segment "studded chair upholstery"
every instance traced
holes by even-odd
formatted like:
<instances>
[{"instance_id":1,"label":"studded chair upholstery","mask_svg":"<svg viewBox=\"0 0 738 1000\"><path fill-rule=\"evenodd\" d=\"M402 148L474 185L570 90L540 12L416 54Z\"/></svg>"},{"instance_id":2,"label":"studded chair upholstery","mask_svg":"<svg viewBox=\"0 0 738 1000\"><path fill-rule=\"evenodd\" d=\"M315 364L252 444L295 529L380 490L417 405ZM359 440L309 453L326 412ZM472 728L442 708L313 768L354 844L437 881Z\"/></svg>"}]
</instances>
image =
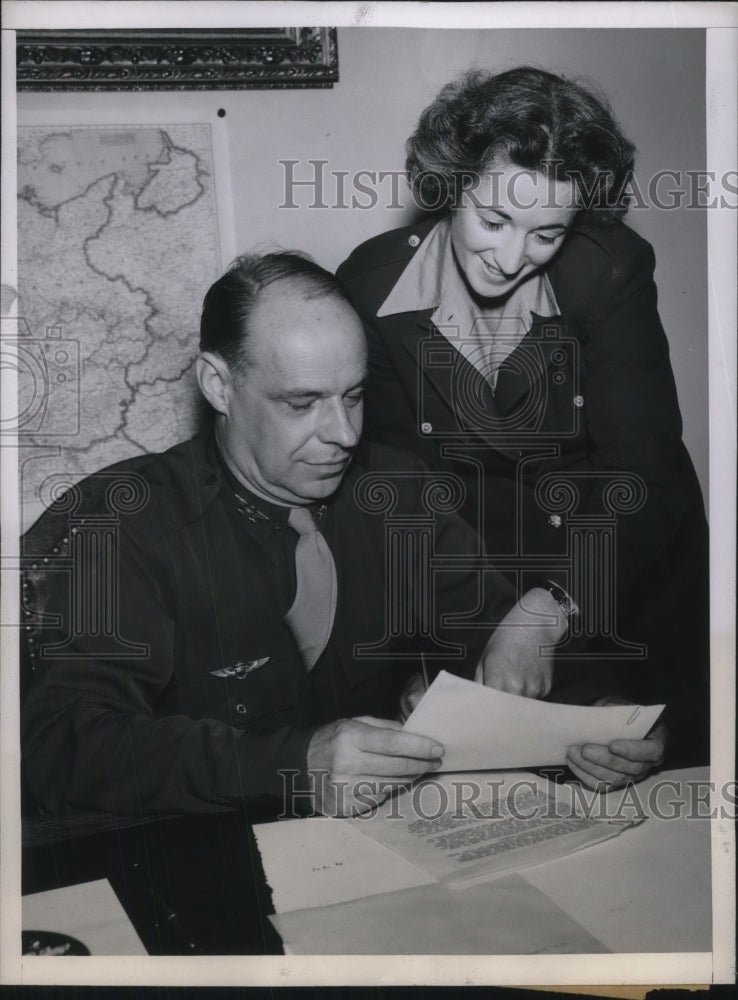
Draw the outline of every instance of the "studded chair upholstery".
<instances>
[{"instance_id":1,"label":"studded chair upholstery","mask_svg":"<svg viewBox=\"0 0 738 1000\"><path fill-rule=\"evenodd\" d=\"M43 660L40 654L41 626L45 623L50 579L50 573L69 567L71 552L68 514L50 507L24 535L21 541L21 613L23 621L20 646L21 662L20 686L22 703L37 671L42 668Z\"/></svg>"},{"instance_id":2,"label":"studded chair upholstery","mask_svg":"<svg viewBox=\"0 0 738 1000\"><path fill-rule=\"evenodd\" d=\"M20 701L22 706L36 677L43 668L41 627L46 621L50 574L70 565L71 547L67 513L51 509L45 512L21 539L21 596L20 605L22 625L19 637L19 675ZM21 777L21 807L23 816L38 815L39 811L33 804Z\"/></svg>"},{"instance_id":3,"label":"studded chair upholstery","mask_svg":"<svg viewBox=\"0 0 738 1000\"><path fill-rule=\"evenodd\" d=\"M23 624L21 631L21 705L36 673L43 667L43 658L40 653L41 626L46 623L46 608L49 592L50 574L71 567L71 552L69 518L66 510L57 510L51 506L21 538L21 613Z\"/></svg>"},{"instance_id":4,"label":"studded chair upholstery","mask_svg":"<svg viewBox=\"0 0 738 1000\"><path fill-rule=\"evenodd\" d=\"M86 530L86 519L75 513L70 515L69 493L58 504L51 506L25 534L21 540L21 611L23 626L20 631L20 692L21 706L32 686L44 670L42 627L46 621L50 582L52 573L72 570L74 558L74 542L77 532ZM34 800L25 784L21 769L21 811L23 818L23 845L31 847L103 831L141 825L174 817L175 813L129 816L79 808L69 809L58 815L46 815ZM91 493L99 493L98 484L92 484Z\"/></svg>"}]
</instances>

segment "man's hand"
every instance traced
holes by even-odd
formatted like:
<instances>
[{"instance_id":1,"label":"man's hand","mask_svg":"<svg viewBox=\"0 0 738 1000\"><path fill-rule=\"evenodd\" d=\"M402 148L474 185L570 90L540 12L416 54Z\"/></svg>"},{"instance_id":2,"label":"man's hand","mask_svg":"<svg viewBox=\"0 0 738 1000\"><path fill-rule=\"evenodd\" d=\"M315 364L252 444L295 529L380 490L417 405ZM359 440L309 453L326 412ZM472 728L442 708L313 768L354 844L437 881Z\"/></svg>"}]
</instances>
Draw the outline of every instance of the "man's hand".
<instances>
[{"instance_id":1,"label":"man's hand","mask_svg":"<svg viewBox=\"0 0 738 1000\"><path fill-rule=\"evenodd\" d=\"M444 748L433 739L403 731L400 722L364 717L340 720L321 727L314 733L308 746L307 761L308 770L314 778L316 795L316 811L331 816L348 816L367 811L379 804L396 788L411 782L423 774L440 766Z\"/></svg>"},{"instance_id":2,"label":"man's hand","mask_svg":"<svg viewBox=\"0 0 738 1000\"><path fill-rule=\"evenodd\" d=\"M643 780L651 771L662 763L668 735L665 723L658 722L643 740L618 739L608 745L590 744L569 747L566 763L585 786L598 791L609 791L633 782ZM600 699L596 705L631 704L625 700L613 697Z\"/></svg>"},{"instance_id":3,"label":"man's hand","mask_svg":"<svg viewBox=\"0 0 738 1000\"><path fill-rule=\"evenodd\" d=\"M536 587L526 593L501 622L488 642L475 673L475 681L508 693L535 698L544 698L551 689L553 674L552 651L539 652L541 646L550 646L558 642L566 632L567 622L560 606L548 591ZM552 624L542 624L538 615L555 616Z\"/></svg>"}]
</instances>

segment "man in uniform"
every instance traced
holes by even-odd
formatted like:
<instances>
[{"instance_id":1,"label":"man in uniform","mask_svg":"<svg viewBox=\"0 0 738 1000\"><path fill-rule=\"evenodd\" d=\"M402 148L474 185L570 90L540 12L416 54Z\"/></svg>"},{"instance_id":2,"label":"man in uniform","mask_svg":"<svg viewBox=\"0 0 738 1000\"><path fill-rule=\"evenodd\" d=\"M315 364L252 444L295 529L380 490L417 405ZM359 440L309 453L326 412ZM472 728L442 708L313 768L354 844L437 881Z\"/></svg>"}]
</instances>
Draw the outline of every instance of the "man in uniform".
<instances>
[{"instance_id":1,"label":"man in uniform","mask_svg":"<svg viewBox=\"0 0 738 1000\"><path fill-rule=\"evenodd\" d=\"M567 622L558 593L535 587L517 604L511 587L500 574L453 569L430 575L419 551L405 560L402 581L388 567L387 527L394 517L410 525L404 541L411 547L413 524L432 525L432 557L480 556L478 537L450 510L428 508L434 480L414 458L360 440L366 348L362 326L335 278L299 253L241 257L210 289L204 302L197 376L214 419L202 433L160 455L138 457L104 470L68 491L28 533L25 553L56 550L45 571L44 625L31 632L36 667L22 713L23 771L32 799L47 811L83 806L124 814L210 811L253 800L284 812L287 797L328 815L344 815L369 807L354 783L375 783L374 801L440 764L444 747L400 727L397 707L424 650L449 649L447 668L511 693L543 698L552 688L551 656L540 651L563 637ZM590 782L640 777L659 759L664 742L652 739L615 747L579 748L575 764ZM442 619L474 612L473 628L445 628Z\"/></svg>"}]
</instances>

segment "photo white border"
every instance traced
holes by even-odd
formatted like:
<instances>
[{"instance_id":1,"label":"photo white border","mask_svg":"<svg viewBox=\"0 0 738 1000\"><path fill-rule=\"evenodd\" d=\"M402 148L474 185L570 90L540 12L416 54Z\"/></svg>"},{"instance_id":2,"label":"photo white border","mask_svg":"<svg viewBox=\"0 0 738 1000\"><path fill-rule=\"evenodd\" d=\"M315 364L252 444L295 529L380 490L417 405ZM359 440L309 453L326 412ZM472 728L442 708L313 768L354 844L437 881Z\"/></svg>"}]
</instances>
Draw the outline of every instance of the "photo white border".
<instances>
[{"instance_id":1,"label":"photo white border","mask_svg":"<svg viewBox=\"0 0 738 1000\"><path fill-rule=\"evenodd\" d=\"M393 959L358 956L344 959L321 956L266 957L108 958L20 959L20 840L18 770L18 671L11 629L1 629L0 644L3 666L0 672L0 790L0 823L3 833L0 861L0 939L2 943L0 982L32 984L199 985L509 985L644 984L732 982L735 977L735 857L733 824L716 825L713 831L713 952L653 955L543 956L518 957L416 956ZM736 81L738 61L738 10L729 3L497 3L493 4L335 3L167 2L95 4L95 28L252 27L288 24L454 28L707 28L708 170L735 170ZM712 576L711 609L715 642L712 667L713 719L735 706L734 649L735 641L736 289L736 213L718 209L708 215L710 415L710 504ZM16 288L14 131L15 127L14 29L80 28L88 24L90 2L7 0L3 5L3 76L2 281ZM3 446L0 456L3 489L0 510L6 558L17 558L17 472L14 449ZM734 726L713 726L711 779L719 784L733 778ZM17 621L18 586L5 584L0 598L3 620ZM15 405L14 386L3 380L3 414Z\"/></svg>"},{"instance_id":2,"label":"photo white border","mask_svg":"<svg viewBox=\"0 0 738 1000\"><path fill-rule=\"evenodd\" d=\"M708 212L709 440L710 495L708 517L711 528L710 553L711 578L710 599L711 633L711 710L713 720L722 719L732 710L732 724L711 725L711 778L719 783L733 775L736 749L735 709L736 699L735 653L736 647L736 390L738 314L736 300L736 276L738 272L738 211L721 209ZM738 141L735 96L738 91L738 31L728 32L707 30L706 53L707 169L718 176L736 168ZM735 981L736 874L735 857L735 824L728 821L714 821L712 831L713 932L714 978L717 982Z\"/></svg>"}]
</instances>

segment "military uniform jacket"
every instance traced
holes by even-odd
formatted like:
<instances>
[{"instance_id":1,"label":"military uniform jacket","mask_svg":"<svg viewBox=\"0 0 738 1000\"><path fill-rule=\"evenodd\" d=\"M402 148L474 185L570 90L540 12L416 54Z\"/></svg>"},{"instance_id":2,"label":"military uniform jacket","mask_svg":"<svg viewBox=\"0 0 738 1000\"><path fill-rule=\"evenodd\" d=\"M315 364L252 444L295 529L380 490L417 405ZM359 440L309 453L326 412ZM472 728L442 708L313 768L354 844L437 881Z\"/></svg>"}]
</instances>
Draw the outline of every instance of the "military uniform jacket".
<instances>
[{"instance_id":1,"label":"military uniform jacket","mask_svg":"<svg viewBox=\"0 0 738 1000\"><path fill-rule=\"evenodd\" d=\"M418 453L431 469L452 469L469 484L467 517L483 529L489 553L552 554L565 546L566 518L608 512L605 484L619 480L618 557L621 582L627 585L671 541L686 518L701 515L702 500L692 466L681 439L682 425L666 340L657 311L652 247L622 223L604 229L582 226L572 231L547 271L562 315L533 322L531 330L500 368L494 396L482 376L430 325L431 310L376 317L379 309L433 223L428 221L378 236L356 249L338 271L364 323L370 347L370 372L365 411L366 431L377 440ZM555 494L563 475L572 491ZM482 489L486 500L481 511L476 507Z\"/></svg>"},{"instance_id":2,"label":"military uniform jacket","mask_svg":"<svg viewBox=\"0 0 738 1000\"><path fill-rule=\"evenodd\" d=\"M22 710L23 772L34 801L50 811L73 805L125 813L211 810L245 799L281 798L285 785L279 770L293 772L291 787L304 789L307 746L315 727L330 720L364 714L394 719L403 685L418 668L420 648L439 648L435 638L457 642L443 666L470 675L493 626L515 602L512 589L502 576L486 574L481 598L478 578L464 570L441 573L432 588L432 624L417 619L398 628L396 606L425 605L429 591L412 578L400 596L386 585L387 524L406 524L406 532L430 532L432 555L479 556L480 542L442 496L437 503L418 459L374 445L357 454L320 524L336 561L339 597L331 641L310 674L283 619L295 595L294 547L298 537L283 519L272 522L228 509L234 495L206 433L163 454L132 459L90 477L45 514L24 539L24 553L47 554L42 567L48 588L45 625L32 630L36 667ZM463 632L440 625L441 615L474 610L483 626ZM72 569L75 551L92 569Z\"/></svg>"},{"instance_id":3,"label":"military uniform jacket","mask_svg":"<svg viewBox=\"0 0 738 1000\"><path fill-rule=\"evenodd\" d=\"M624 662L625 672L637 682L630 693L638 699L682 698L685 725L701 714L704 748L707 729L707 563L706 524L700 487L681 437L682 425L666 337L658 315L652 247L622 222L605 228L577 224L546 269L561 315L534 320L528 333L500 367L494 394L486 381L430 322L433 309L376 315L408 263L433 226L432 220L379 235L358 247L337 271L363 321L369 344L370 373L365 400L365 432L376 440L417 453L429 468L452 471L465 482L468 497L462 514L482 533L488 552L513 577L524 570L521 591L544 578L553 578L582 603L570 566L569 528L593 518L616 525L614 584L619 599L619 626L625 638L646 644L652 671L642 661Z\"/></svg>"}]
</instances>

